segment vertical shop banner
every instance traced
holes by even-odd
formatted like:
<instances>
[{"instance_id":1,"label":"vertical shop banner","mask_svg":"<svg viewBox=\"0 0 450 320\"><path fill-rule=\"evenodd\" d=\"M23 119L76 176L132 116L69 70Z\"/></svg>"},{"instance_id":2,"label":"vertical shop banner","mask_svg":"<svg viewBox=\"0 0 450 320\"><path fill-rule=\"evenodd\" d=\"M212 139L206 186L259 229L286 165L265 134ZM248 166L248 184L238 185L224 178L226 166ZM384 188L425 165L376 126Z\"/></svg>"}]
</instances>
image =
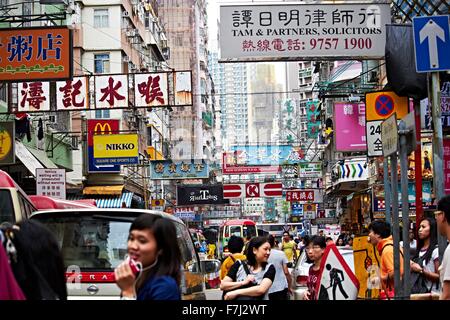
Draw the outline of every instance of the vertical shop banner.
<instances>
[{"instance_id":1,"label":"vertical shop banner","mask_svg":"<svg viewBox=\"0 0 450 320\"><path fill-rule=\"evenodd\" d=\"M334 104L335 141L336 151L341 151L345 152L354 151L367 151L365 120L365 103L354 103L340 102Z\"/></svg>"},{"instance_id":2,"label":"vertical shop banner","mask_svg":"<svg viewBox=\"0 0 450 320\"><path fill-rule=\"evenodd\" d=\"M445 194L450 194L450 138L449 140L448 138L443 140L444 158L444 184Z\"/></svg>"},{"instance_id":3,"label":"vertical shop banner","mask_svg":"<svg viewBox=\"0 0 450 320\"><path fill-rule=\"evenodd\" d=\"M0 122L0 165L6 165L15 163L15 122Z\"/></svg>"},{"instance_id":4,"label":"vertical shop banner","mask_svg":"<svg viewBox=\"0 0 450 320\"><path fill-rule=\"evenodd\" d=\"M321 102L317 101L308 101L306 104L307 126L307 134L308 138L312 139L316 139L317 138L319 133L320 119L317 119L320 114L319 103Z\"/></svg>"},{"instance_id":5,"label":"vertical shop banner","mask_svg":"<svg viewBox=\"0 0 450 320\"><path fill-rule=\"evenodd\" d=\"M120 75L115 75L95 76L95 108L128 108L128 77L125 73Z\"/></svg>"},{"instance_id":6,"label":"vertical shop banner","mask_svg":"<svg viewBox=\"0 0 450 320\"><path fill-rule=\"evenodd\" d=\"M57 101L56 106L57 110L84 110L89 109L89 81L87 77L75 77L71 80L61 81L56 83L56 97Z\"/></svg>"},{"instance_id":7,"label":"vertical shop banner","mask_svg":"<svg viewBox=\"0 0 450 320\"><path fill-rule=\"evenodd\" d=\"M56 27L46 26L42 27L4 29L0 30L0 81L14 81L55 80L61 80L72 78L73 68L72 31L67 27ZM1 15L5 16L5 12Z\"/></svg>"},{"instance_id":8,"label":"vertical shop banner","mask_svg":"<svg viewBox=\"0 0 450 320\"><path fill-rule=\"evenodd\" d=\"M94 134L99 135L103 135L118 134L120 129L120 120L112 120L90 119L86 121L88 130L87 134L88 144L88 173L107 172L116 173L120 172L120 165L107 165L103 166L95 165L94 156L94 147L93 138Z\"/></svg>"},{"instance_id":9,"label":"vertical shop banner","mask_svg":"<svg viewBox=\"0 0 450 320\"><path fill-rule=\"evenodd\" d=\"M37 81L35 82L26 82L18 83L17 96L17 110L20 112L47 111L50 111L50 82L43 82Z\"/></svg>"},{"instance_id":10,"label":"vertical shop banner","mask_svg":"<svg viewBox=\"0 0 450 320\"><path fill-rule=\"evenodd\" d=\"M142 74L134 74L134 79L135 107L152 107L165 106L169 105L168 75L167 73L146 73Z\"/></svg>"},{"instance_id":11,"label":"vertical shop banner","mask_svg":"<svg viewBox=\"0 0 450 320\"><path fill-rule=\"evenodd\" d=\"M179 71L174 73L175 95L175 106L191 105L193 104L192 91L192 75L191 71Z\"/></svg>"},{"instance_id":12,"label":"vertical shop banner","mask_svg":"<svg viewBox=\"0 0 450 320\"><path fill-rule=\"evenodd\" d=\"M56 169L36 168L36 194L64 200L66 199L66 174L65 169Z\"/></svg>"}]
</instances>

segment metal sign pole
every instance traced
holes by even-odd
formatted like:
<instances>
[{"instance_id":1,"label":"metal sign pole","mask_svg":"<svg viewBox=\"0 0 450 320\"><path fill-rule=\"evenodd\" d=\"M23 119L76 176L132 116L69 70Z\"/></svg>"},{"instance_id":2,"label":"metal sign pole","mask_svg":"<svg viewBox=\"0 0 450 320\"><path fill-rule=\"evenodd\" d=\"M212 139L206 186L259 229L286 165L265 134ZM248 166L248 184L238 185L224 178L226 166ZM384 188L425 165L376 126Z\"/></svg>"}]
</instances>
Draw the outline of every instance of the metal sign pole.
<instances>
[{"instance_id":1,"label":"metal sign pole","mask_svg":"<svg viewBox=\"0 0 450 320\"><path fill-rule=\"evenodd\" d=\"M385 201L385 219L391 226L392 224L391 209L391 187L389 179L389 171L388 173L389 168L388 161L389 157L384 157L383 164L384 187Z\"/></svg>"},{"instance_id":2,"label":"metal sign pole","mask_svg":"<svg viewBox=\"0 0 450 320\"><path fill-rule=\"evenodd\" d=\"M396 153L391 155L391 175L392 197L392 215L393 223L392 227L393 233L394 260L394 281L395 297L402 297L402 290L400 278L400 268L399 245L399 225L398 186L398 181L397 164L398 162Z\"/></svg>"},{"instance_id":3,"label":"metal sign pole","mask_svg":"<svg viewBox=\"0 0 450 320\"><path fill-rule=\"evenodd\" d=\"M409 231L409 212L408 189L408 164L407 160L408 154L407 146L406 127L404 121L400 121L399 128L400 148L399 157L400 155L401 178L401 186L402 208L402 218L403 228L402 232L403 244L403 265L404 269L403 276L403 292L402 299L410 299L410 254Z\"/></svg>"}]
</instances>

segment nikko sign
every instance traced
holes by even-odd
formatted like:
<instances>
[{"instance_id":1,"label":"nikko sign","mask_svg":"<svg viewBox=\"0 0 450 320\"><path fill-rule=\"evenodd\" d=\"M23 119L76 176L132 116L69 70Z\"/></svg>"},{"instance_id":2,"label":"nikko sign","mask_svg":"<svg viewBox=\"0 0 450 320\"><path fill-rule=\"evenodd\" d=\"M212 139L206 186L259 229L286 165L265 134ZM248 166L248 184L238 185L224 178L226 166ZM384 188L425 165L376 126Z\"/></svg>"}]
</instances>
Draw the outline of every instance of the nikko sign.
<instances>
[{"instance_id":1,"label":"nikko sign","mask_svg":"<svg viewBox=\"0 0 450 320\"><path fill-rule=\"evenodd\" d=\"M391 22L389 4L315 4L282 4L270 5L232 5L220 7L220 17L221 61L289 60L310 59L316 57L334 59L341 58L384 59L386 35L385 25Z\"/></svg>"}]
</instances>

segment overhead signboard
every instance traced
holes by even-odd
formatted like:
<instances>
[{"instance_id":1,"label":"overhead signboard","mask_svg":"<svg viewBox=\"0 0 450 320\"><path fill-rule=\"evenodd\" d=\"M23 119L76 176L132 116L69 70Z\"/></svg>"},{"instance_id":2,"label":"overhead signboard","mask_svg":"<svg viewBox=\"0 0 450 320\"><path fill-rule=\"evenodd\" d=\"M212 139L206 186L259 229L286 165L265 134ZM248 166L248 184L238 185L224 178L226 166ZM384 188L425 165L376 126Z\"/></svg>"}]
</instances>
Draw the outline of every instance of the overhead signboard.
<instances>
[{"instance_id":1,"label":"overhead signboard","mask_svg":"<svg viewBox=\"0 0 450 320\"><path fill-rule=\"evenodd\" d=\"M120 74L116 75L95 76L95 108L110 108L128 108L128 76L125 74Z\"/></svg>"},{"instance_id":2,"label":"overhead signboard","mask_svg":"<svg viewBox=\"0 0 450 320\"><path fill-rule=\"evenodd\" d=\"M416 72L435 72L447 70L450 70L450 28L449 15L444 15L440 16L417 16L413 18L414 44L416 63Z\"/></svg>"},{"instance_id":3,"label":"overhead signboard","mask_svg":"<svg viewBox=\"0 0 450 320\"><path fill-rule=\"evenodd\" d=\"M311 162L307 163L301 163L299 164L300 172L299 177L302 178L318 178L322 177L322 163L318 162Z\"/></svg>"},{"instance_id":4,"label":"overhead signboard","mask_svg":"<svg viewBox=\"0 0 450 320\"><path fill-rule=\"evenodd\" d=\"M310 139L316 139L318 136L319 132L319 128L321 124L320 118L318 119L319 114L320 116L319 104L320 102L316 100L317 101L310 101L306 102L306 106L307 128L307 137Z\"/></svg>"},{"instance_id":5,"label":"overhead signboard","mask_svg":"<svg viewBox=\"0 0 450 320\"><path fill-rule=\"evenodd\" d=\"M304 158L304 154L300 148L289 145L241 145L239 146L232 146L227 154L228 157L233 157L236 165L251 166L259 166L296 164Z\"/></svg>"},{"instance_id":6,"label":"overhead signboard","mask_svg":"<svg viewBox=\"0 0 450 320\"><path fill-rule=\"evenodd\" d=\"M317 57L321 59L383 59L385 53L386 31L385 25L391 22L390 7L388 3L371 3L359 4L339 3L287 4L283 3L270 5L228 5L220 7L220 36L221 62L252 61L278 61L306 59L310 60Z\"/></svg>"},{"instance_id":7,"label":"overhead signboard","mask_svg":"<svg viewBox=\"0 0 450 320\"><path fill-rule=\"evenodd\" d=\"M175 100L174 102L176 106L192 105L193 101L192 96L192 71L179 71L174 73L175 95Z\"/></svg>"},{"instance_id":8,"label":"overhead signboard","mask_svg":"<svg viewBox=\"0 0 450 320\"><path fill-rule=\"evenodd\" d=\"M383 149L383 157L389 156L396 153L398 149L398 131L396 114L394 114L381 123L381 137Z\"/></svg>"},{"instance_id":9,"label":"overhead signboard","mask_svg":"<svg viewBox=\"0 0 450 320\"><path fill-rule=\"evenodd\" d=\"M135 106L140 107L152 107L165 106L169 105L168 73L144 73L142 74L134 74L134 82L135 86L134 90L135 96Z\"/></svg>"},{"instance_id":10,"label":"overhead signboard","mask_svg":"<svg viewBox=\"0 0 450 320\"><path fill-rule=\"evenodd\" d=\"M116 173L120 172L120 165L104 165L100 166L95 164L94 159L93 140L93 136L101 134L104 135L118 134L120 126L120 120L114 119L110 119L106 120L102 119L87 119L87 126L88 130L87 134L88 146L88 173L94 173L103 172Z\"/></svg>"},{"instance_id":11,"label":"overhead signboard","mask_svg":"<svg viewBox=\"0 0 450 320\"><path fill-rule=\"evenodd\" d=\"M168 160L166 161L152 161L150 165L151 175L151 179L155 180L176 179L194 179L209 178L209 166L201 160L179 161L172 161Z\"/></svg>"},{"instance_id":12,"label":"overhead signboard","mask_svg":"<svg viewBox=\"0 0 450 320\"><path fill-rule=\"evenodd\" d=\"M407 115L409 111L408 97L401 97L397 95L392 91L380 91L374 92L366 93L365 97L366 101L366 120L369 121L383 120L386 119L394 113L396 113L398 119L400 119Z\"/></svg>"},{"instance_id":13,"label":"overhead signboard","mask_svg":"<svg viewBox=\"0 0 450 320\"><path fill-rule=\"evenodd\" d=\"M224 198L230 199L237 198L248 198L271 197L282 197L282 183L248 183L246 184L224 184Z\"/></svg>"},{"instance_id":14,"label":"overhead signboard","mask_svg":"<svg viewBox=\"0 0 450 320\"><path fill-rule=\"evenodd\" d=\"M12 81L16 82L20 81L51 80L64 80L72 78L73 68L72 31L67 27L55 27L47 26L45 27L4 29L0 30L0 81Z\"/></svg>"},{"instance_id":15,"label":"overhead signboard","mask_svg":"<svg viewBox=\"0 0 450 320\"><path fill-rule=\"evenodd\" d=\"M190 205L213 204L228 204L229 200L224 199L223 194L223 188L221 185L213 186L205 186L202 185L198 186L177 186L177 205Z\"/></svg>"},{"instance_id":16,"label":"overhead signboard","mask_svg":"<svg viewBox=\"0 0 450 320\"><path fill-rule=\"evenodd\" d=\"M17 110L20 112L46 111L50 111L50 82L43 82L37 81L35 82L26 82L18 83L17 98Z\"/></svg>"},{"instance_id":17,"label":"overhead signboard","mask_svg":"<svg viewBox=\"0 0 450 320\"><path fill-rule=\"evenodd\" d=\"M304 217L305 219L309 219L311 220L316 218L317 212L317 205L315 204L303 204L303 211Z\"/></svg>"},{"instance_id":18,"label":"overhead signboard","mask_svg":"<svg viewBox=\"0 0 450 320\"><path fill-rule=\"evenodd\" d=\"M56 84L56 97L57 99L56 104L57 110L84 110L89 109L89 77L75 77L69 80L58 82Z\"/></svg>"},{"instance_id":19,"label":"overhead signboard","mask_svg":"<svg viewBox=\"0 0 450 320\"><path fill-rule=\"evenodd\" d=\"M358 103L340 102L334 104L334 121L335 143L336 151L348 152L353 151L367 151L366 136L365 103Z\"/></svg>"},{"instance_id":20,"label":"overhead signboard","mask_svg":"<svg viewBox=\"0 0 450 320\"><path fill-rule=\"evenodd\" d=\"M224 152L222 160L222 174L230 175L237 174L253 174L257 173L272 174L276 174L280 172L280 165L264 166L238 165L235 161L236 158L233 153L228 153Z\"/></svg>"},{"instance_id":21,"label":"overhead signboard","mask_svg":"<svg viewBox=\"0 0 450 320\"><path fill-rule=\"evenodd\" d=\"M36 168L36 194L66 200L66 174L65 169L58 169Z\"/></svg>"},{"instance_id":22,"label":"overhead signboard","mask_svg":"<svg viewBox=\"0 0 450 320\"><path fill-rule=\"evenodd\" d=\"M113 134L111 135L93 135L93 141L94 163L97 165L107 165L111 164L116 165L122 165L137 164L138 162L139 151L138 134Z\"/></svg>"}]
</instances>

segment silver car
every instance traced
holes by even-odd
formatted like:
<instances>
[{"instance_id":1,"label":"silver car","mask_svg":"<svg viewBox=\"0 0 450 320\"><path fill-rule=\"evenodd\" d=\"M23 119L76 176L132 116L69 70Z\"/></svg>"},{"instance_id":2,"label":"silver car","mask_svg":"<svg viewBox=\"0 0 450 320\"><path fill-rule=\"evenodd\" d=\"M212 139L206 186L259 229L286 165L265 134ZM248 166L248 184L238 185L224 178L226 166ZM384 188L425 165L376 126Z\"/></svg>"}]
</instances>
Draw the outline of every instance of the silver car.
<instances>
[{"instance_id":1,"label":"silver car","mask_svg":"<svg viewBox=\"0 0 450 320\"><path fill-rule=\"evenodd\" d=\"M32 214L30 218L39 221L44 224L54 233L60 246L64 259L69 299L119 299L120 291L114 280L114 269L124 260L127 253L127 242L130 226L133 220L141 214L159 215L170 220L175 224L177 232L177 240L182 254L183 274L181 288L183 300L199 300L206 299L204 273L218 272L221 263L217 260L210 260L200 261L195 249L189 230L180 219L159 211L135 209L70 209L68 210L57 210L39 211Z\"/></svg>"},{"instance_id":2,"label":"silver car","mask_svg":"<svg viewBox=\"0 0 450 320\"><path fill-rule=\"evenodd\" d=\"M306 250L304 249L296 263L291 273L293 282L292 286L293 290L293 300L303 300L304 293L307 289L307 283L309 271L311 264L307 262ZM353 272L355 272L353 250L349 248L341 247L337 247L340 253Z\"/></svg>"}]
</instances>

